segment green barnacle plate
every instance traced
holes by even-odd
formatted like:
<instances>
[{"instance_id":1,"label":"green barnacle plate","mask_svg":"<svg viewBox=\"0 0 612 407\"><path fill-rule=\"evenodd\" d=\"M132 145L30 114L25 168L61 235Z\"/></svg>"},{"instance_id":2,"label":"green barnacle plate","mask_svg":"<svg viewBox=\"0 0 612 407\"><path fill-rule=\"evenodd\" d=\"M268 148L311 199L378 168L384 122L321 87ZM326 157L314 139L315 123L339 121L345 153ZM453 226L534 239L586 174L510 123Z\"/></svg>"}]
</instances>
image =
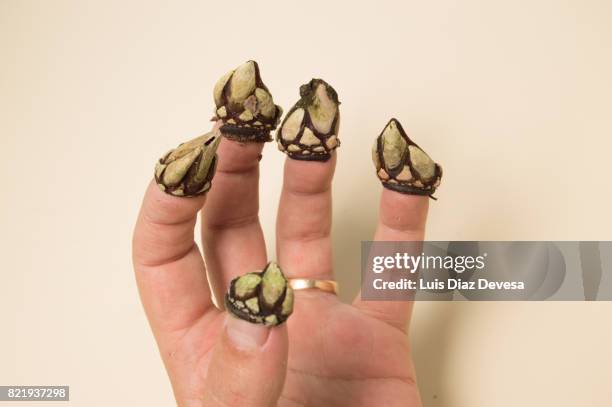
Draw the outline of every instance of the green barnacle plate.
<instances>
[{"instance_id":1,"label":"green barnacle plate","mask_svg":"<svg viewBox=\"0 0 612 407\"><path fill-rule=\"evenodd\" d=\"M271 326L279 325L286 321L293 311L294 294L279 266L275 263L270 263L260 272L250 272L231 281L229 289L225 296L225 305L227 310L235 316L246 321Z\"/></svg>"}]
</instances>

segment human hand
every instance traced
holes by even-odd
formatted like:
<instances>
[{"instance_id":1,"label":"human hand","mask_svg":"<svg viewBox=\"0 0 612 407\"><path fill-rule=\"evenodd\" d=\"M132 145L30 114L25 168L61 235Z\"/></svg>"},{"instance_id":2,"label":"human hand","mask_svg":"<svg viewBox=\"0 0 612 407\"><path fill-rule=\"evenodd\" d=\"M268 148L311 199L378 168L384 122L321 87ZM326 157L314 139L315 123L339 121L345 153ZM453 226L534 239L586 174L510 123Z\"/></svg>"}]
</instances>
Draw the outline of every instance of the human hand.
<instances>
[{"instance_id":1,"label":"human hand","mask_svg":"<svg viewBox=\"0 0 612 407\"><path fill-rule=\"evenodd\" d=\"M335 295L314 289L296 291L294 313L285 324L271 328L246 322L231 316L214 306L205 267L206 263L211 286L219 298L234 277L263 268L268 261L258 214L259 159L263 147L261 143L241 143L223 139L218 149L219 162L213 188L204 197L178 198L161 192L153 181L147 190L134 234L133 261L141 298L171 382L179 406L421 406L406 332L412 308L412 302L362 301L358 296L351 305L342 303ZM327 162L312 162L287 159L277 221L277 260L287 278L332 279L331 214L332 204L331 185L336 159L335 151ZM404 195L384 188L381 195L379 219L374 238L379 241L423 240L428 204L428 196ZM194 231L197 215L201 209L204 260L194 241Z\"/></svg>"}]
</instances>

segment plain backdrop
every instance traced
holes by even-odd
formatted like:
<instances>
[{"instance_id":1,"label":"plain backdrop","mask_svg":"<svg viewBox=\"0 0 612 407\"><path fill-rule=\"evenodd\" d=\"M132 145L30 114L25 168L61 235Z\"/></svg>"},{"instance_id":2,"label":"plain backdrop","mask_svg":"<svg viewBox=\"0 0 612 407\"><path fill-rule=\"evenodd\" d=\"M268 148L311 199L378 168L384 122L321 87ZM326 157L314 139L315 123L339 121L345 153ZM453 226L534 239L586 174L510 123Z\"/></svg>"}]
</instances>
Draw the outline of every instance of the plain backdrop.
<instances>
[{"instance_id":1,"label":"plain backdrop","mask_svg":"<svg viewBox=\"0 0 612 407\"><path fill-rule=\"evenodd\" d=\"M143 191L152 175L154 161L168 149L209 129L213 106L211 90L219 76L248 59L256 59L276 102L287 109L298 99L298 87L313 77L322 77L335 86L342 102L342 140L334 186L334 235L336 272L346 301L355 294L359 284L360 241L371 238L377 215L379 186L370 159L370 145L391 116L399 118L414 140L445 168L437 203L432 201L427 236L430 240L603 240L611 238L610 151L612 147L612 3L606 0L454 1L161 1L52 1L0 0L0 258L0 385L71 385L71 406L169 406L175 401L139 302L131 268L131 234ZM417 303L412 334L422 396L426 407L612 406L612 332L609 303L499 303ZM274 225L284 157L271 142L265 148L261 168L261 216L270 256L274 259Z\"/></svg>"}]
</instances>

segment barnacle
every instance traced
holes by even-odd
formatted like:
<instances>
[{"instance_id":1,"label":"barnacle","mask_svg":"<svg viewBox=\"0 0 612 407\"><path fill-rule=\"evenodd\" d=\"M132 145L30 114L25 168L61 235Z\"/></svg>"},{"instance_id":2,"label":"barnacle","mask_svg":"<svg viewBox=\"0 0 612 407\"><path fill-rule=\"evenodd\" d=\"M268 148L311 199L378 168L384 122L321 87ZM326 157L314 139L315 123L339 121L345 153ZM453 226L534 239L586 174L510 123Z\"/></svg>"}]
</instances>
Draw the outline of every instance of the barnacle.
<instances>
[{"instance_id":1,"label":"barnacle","mask_svg":"<svg viewBox=\"0 0 612 407\"><path fill-rule=\"evenodd\" d=\"M331 157L330 152L340 145L338 135L340 120L339 108L340 103L336 92L330 85L321 79L313 79L300 87L300 99L287 114L278 131L276 137L279 149L285 152L292 158L301 160L318 161L326 161Z\"/></svg>"},{"instance_id":2,"label":"barnacle","mask_svg":"<svg viewBox=\"0 0 612 407\"><path fill-rule=\"evenodd\" d=\"M293 310L294 294L279 266L275 263L269 263L263 271L248 273L231 281L228 292L225 297L225 305L228 311L238 318L254 323L258 323L266 325L277 325L283 323L289 317Z\"/></svg>"},{"instance_id":3,"label":"barnacle","mask_svg":"<svg viewBox=\"0 0 612 407\"><path fill-rule=\"evenodd\" d=\"M215 105L215 120L221 120L223 124L220 129L223 135L228 138L245 142L262 142L271 141L270 132L276 128L282 114L282 108L274 104L273 98L266 86L262 81L258 65L255 61L248 61L234 70L227 73L220 78L214 87L213 94Z\"/></svg>"},{"instance_id":4,"label":"barnacle","mask_svg":"<svg viewBox=\"0 0 612 407\"><path fill-rule=\"evenodd\" d=\"M183 196L187 197L201 195L210 189L212 179L215 173L217 158L216 151L220 141L220 137L211 132L184 143L164 155L157 163L155 169L155 179L161 190L175 196Z\"/></svg>"},{"instance_id":5,"label":"barnacle","mask_svg":"<svg viewBox=\"0 0 612 407\"><path fill-rule=\"evenodd\" d=\"M440 184L442 173L442 167L436 163L415 143L409 138L399 122L393 118L388 123L382 132L377 138L372 151L372 156L378 177L386 188L406 194L425 195L431 196Z\"/></svg>"}]
</instances>

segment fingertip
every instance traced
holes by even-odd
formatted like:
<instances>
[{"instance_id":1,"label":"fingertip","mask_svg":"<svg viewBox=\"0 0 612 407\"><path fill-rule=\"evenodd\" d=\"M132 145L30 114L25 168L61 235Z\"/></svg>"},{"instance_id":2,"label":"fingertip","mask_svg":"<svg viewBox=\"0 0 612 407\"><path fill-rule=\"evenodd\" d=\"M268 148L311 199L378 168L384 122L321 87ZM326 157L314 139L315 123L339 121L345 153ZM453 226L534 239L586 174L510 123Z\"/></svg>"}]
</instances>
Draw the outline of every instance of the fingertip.
<instances>
[{"instance_id":1,"label":"fingertip","mask_svg":"<svg viewBox=\"0 0 612 407\"><path fill-rule=\"evenodd\" d=\"M195 217L204 204L206 198L206 194L190 197L179 197L163 192L153 179L147 189L143 200L142 211L149 221L161 224L165 224L180 223Z\"/></svg>"},{"instance_id":2,"label":"fingertip","mask_svg":"<svg viewBox=\"0 0 612 407\"><path fill-rule=\"evenodd\" d=\"M405 194L384 188L381 194L379 217L379 221L380 225L399 231L420 231L424 230L429 206L429 197L426 196Z\"/></svg>"},{"instance_id":3,"label":"fingertip","mask_svg":"<svg viewBox=\"0 0 612 407\"><path fill-rule=\"evenodd\" d=\"M249 143L228 139L224 137L221 141L218 150L219 161L217 171L232 173L243 173L256 167L261 158L264 143Z\"/></svg>"},{"instance_id":4,"label":"fingertip","mask_svg":"<svg viewBox=\"0 0 612 407\"><path fill-rule=\"evenodd\" d=\"M294 159L287 157L284 170L284 185L287 190L308 194L315 193L330 186L334 175L337 158L334 150L327 161L307 161Z\"/></svg>"},{"instance_id":5,"label":"fingertip","mask_svg":"<svg viewBox=\"0 0 612 407\"><path fill-rule=\"evenodd\" d=\"M235 317L228 313L225 322L225 332L230 343L233 347L240 351L252 352L263 348L269 339L271 330L269 327L259 324L254 324Z\"/></svg>"},{"instance_id":6,"label":"fingertip","mask_svg":"<svg viewBox=\"0 0 612 407\"><path fill-rule=\"evenodd\" d=\"M287 329L286 324L282 324L275 326L268 326L261 324L256 324L243 320L232 315L228 311L225 321L225 332L229 341L232 346L241 351L251 352L254 351L268 351L268 348L277 348L280 346L284 347L287 340Z\"/></svg>"}]
</instances>

